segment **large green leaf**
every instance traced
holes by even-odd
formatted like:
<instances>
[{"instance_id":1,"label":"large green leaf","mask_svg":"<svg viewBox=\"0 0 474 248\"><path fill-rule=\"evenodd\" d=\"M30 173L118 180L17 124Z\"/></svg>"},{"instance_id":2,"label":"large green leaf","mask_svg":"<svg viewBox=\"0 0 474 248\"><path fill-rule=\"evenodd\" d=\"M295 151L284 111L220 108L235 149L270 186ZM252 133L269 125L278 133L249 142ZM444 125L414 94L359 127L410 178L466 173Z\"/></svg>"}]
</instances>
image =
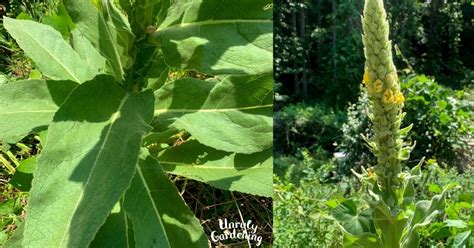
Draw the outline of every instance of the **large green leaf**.
<instances>
[{"instance_id":1,"label":"large green leaf","mask_svg":"<svg viewBox=\"0 0 474 248\"><path fill-rule=\"evenodd\" d=\"M114 207L111 213L108 217L106 221L99 230L90 246L92 248L96 247L99 248L107 247L122 248L128 248L129 244L133 244L133 237L129 237L130 228L131 228L130 224L122 205L118 202Z\"/></svg>"},{"instance_id":2,"label":"large green leaf","mask_svg":"<svg viewBox=\"0 0 474 248\"><path fill-rule=\"evenodd\" d=\"M353 235L360 235L366 233L375 233L375 229L374 224L372 221L372 214L370 209L366 209L362 211L359 211L355 202L351 200L346 200L339 205L335 208L331 210L331 213L334 218L341 223L345 230Z\"/></svg>"},{"instance_id":3,"label":"large green leaf","mask_svg":"<svg viewBox=\"0 0 474 248\"><path fill-rule=\"evenodd\" d=\"M133 224L136 244L136 247L208 247L206 236L198 220L189 209L179 194L175 186L164 173L159 165L158 161L150 156L146 150L143 151L137 166L135 176L125 196L125 201L124 205L126 212Z\"/></svg>"},{"instance_id":4,"label":"large green leaf","mask_svg":"<svg viewBox=\"0 0 474 248\"><path fill-rule=\"evenodd\" d=\"M134 43L135 37L128 22L127 17L119 10L114 1L106 0L102 0L100 8L103 14L107 21L112 25L109 29L115 29L116 33L118 47L122 49L122 53L120 58L126 69L133 63L132 59L134 56L135 50Z\"/></svg>"},{"instance_id":5,"label":"large green leaf","mask_svg":"<svg viewBox=\"0 0 474 248\"><path fill-rule=\"evenodd\" d=\"M345 247L358 248L384 248L383 244L382 243L377 235L373 233L363 233L356 235L350 233L346 230L340 224L339 226L343 233L343 246Z\"/></svg>"},{"instance_id":6,"label":"large green leaf","mask_svg":"<svg viewBox=\"0 0 474 248\"><path fill-rule=\"evenodd\" d=\"M115 204L128 187L133 176L138 157L142 135L151 130L148 125L153 115L154 98L151 90L136 94L127 93L117 84L112 76L102 75L77 87L57 112L48 130L47 142L39 158L32 185L24 235L23 245L35 247L86 247L104 222Z\"/></svg>"},{"instance_id":7,"label":"large green leaf","mask_svg":"<svg viewBox=\"0 0 474 248\"><path fill-rule=\"evenodd\" d=\"M239 75L248 74L260 74L272 71L273 62L272 55L272 17L271 0L241 0L237 1L219 0L182 0L173 2L170 7L166 18L149 40L159 45L162 49L167 63L173 67L198 70L210 75L229 74Z\"/></svg>"},{"instance_id":8,"label":"large green leaf","mask_svg":"<svg viewBox=\"0 0 474 248\"><path fill-rule=\"evenodd\" d=\"M251 154L238 154L219 151L212 148L201 145L197 141L193 140L167 150L162 154L158 158L164 170L170 173L184 176L193 179L204 182L218 188L222 189L247 193L264 196L271 197L273 192L272 185L272 150L270 149L259 153Z\"/></svg>"},{"instance_id":9,"label":"large green leaf","mask_svg":"<svg viewBox=\"0 0 474 248\"><path fill-rule=\"evenodd\" d=\"M25 52L36 64L45 76L57 80L71 80L80 83L92 79L99 72L85 61L81 59L77 53L67 43L62 37L60 33L51 27L47 25L28 20L15 20L4 16L4 26Z\"/></svg>"},{"instance_id":10,"label":"large green leaf","mask_svg":"<svg viewBox=\"0 0 474 248\"><path fill-rule=\"evenodd\" d=\"M106 68L106 59L99 53L88 39L83 35L82 35L78 29L71 30L71 44L74 50L78 53L80 57L88 63L93 68L97 68L101 72L105 72Z\"/></svg>"},{"instance_id":11,"label":"large green leaf","mask_svg":"<svg viewBox=\"0 0 474 248\"><path fill-rule=\"evenodd\" d=\"M187 78L174 81L165 85L155 92L156 101L155 112L156 117L153 123L156 132L162 132L172 127L185 130L192 134L200 143L223 151L249 154L262 151L272 147L272 86L272 78L270 74L263 76L237 77L226 77L219 80L209 80L205 81Z\"/></svg>"},{"instance_id":12,"label":"large green leaf","mask_svg":"<svg viewBox=\"0 0 474 248\"><path fill-rule=\"evenodd\" d=\"M391 211L386 203L382 199L377 201L370 201L369 204L373 212L373 216L374 222L377 228L380 229L380 235L382 243L384 247L392 247L395 245L399 245L401 241L401 237L408 219L405 214L402 210L396 211Z\"/></svg>"},{"instance_id":13,"label":"large green leaf","mask_svg":"<svg viewBox=\"0 0 474 248\"><path fill-rule=\"evenodd\" d=\"M35 80L21 81L13 82L0 86L0 141L9 142L14 143L31 132L38 131L50 124L56 111L70 93L78 84L71 81L57 81Z\"/></svg>"},{"instance_id":14,"label":"large green leaf","mask_svg":"<svg viewBox=\"0 0 474 248\"><path fill-rule=\"evenodd\" d=\"M446 190L451 186L449 186L439 195L434 195L431 201L425 200L418 201L415 205L415 211L413 215L409 221L406 228L404 230L402 237L401 247L408 248L414 247L418 247L420 240L418 229L431 223L442 210L444 210Z\"/></svg>"},{"instance_id":15,"label":"large green leaf","mask_svg":"<svg viewBox=\"0 0 474 248\"><path fill-rule=\"evenodd\" d=\"M121 26L118 31L114 23L114 19L117 23L119 21L113 17L111 21L106 19L101 11L90 1L63 0L64 4L72 20L80 31L108 61L111 70L118 80L123 79L124 70L130 62L129 53L129 48L130 44L127 44L126 38L127 34L124 34Z\"/></svg>"}]
</instances>

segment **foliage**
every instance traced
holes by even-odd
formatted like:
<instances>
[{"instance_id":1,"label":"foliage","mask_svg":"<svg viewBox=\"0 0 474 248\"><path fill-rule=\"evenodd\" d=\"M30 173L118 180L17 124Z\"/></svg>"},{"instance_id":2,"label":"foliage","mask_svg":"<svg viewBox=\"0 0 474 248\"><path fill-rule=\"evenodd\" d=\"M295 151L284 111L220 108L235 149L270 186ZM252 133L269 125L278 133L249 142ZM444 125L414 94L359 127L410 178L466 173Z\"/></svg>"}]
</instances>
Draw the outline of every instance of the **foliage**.
<instances>
[{"instance_id":1,"label":"foliage","mask_svg":"<svg viewBox=\"0 0 474 248\"><path fill-rule=\"evenodd\" d=\"M416 145L411 155L413 161L409 161L409 166L414 166L414 161L418 161L424 156L436 158L438 162L451 167L457 167L459 171L465 170L467 166L473 163L474 155L469 140L473 139L474 132L472 115L473 107L469 101L471 92L459 90L455 91L439 84L432 79L424 75L411 74L400 78L402 92L405 96L405 103L404 110L407 114L404 119L404 123L413 123L413 128L406 138L410 140L416 140ZM374 158L363 143L363 138L359 134L371 135L369 117L365 114L369 104L366 92L362 92L357 103L349 105L347 121L343 126L343 135L338 148L346 157L339 163L338 170L342 173L349 174L351 168L356 168L370 164L374 164Z\"/></svg>"},{"instance_id":2,"label":"foliage","mask_svg":"<svg viewBox=\"0 0 474 248\"><path fill-rule=\"evenodd\" d=\"M318 147L314 152L310 152L308 149L304 148L299 149L295 155L284 155L276 156L274 160L274 173L281 178L282 178L298 187L302 179L306 177L307 173L324 168L332 167L332 162L331 155L327 151L320 147ZM321 171L320 176L321 176L320 180L325 181L334 179L332 174L324 174Z\"/></svg>"},{"instance_id":3,"label":"foliage","mask_svg":"<svg viewBox=\"0 0 474 248\"><path fill-rule=\"evenodd\" d=\"M8 34L3 25L3 21L0 24L0 52L3 56L0 57L0 83L9 79L20 78L24 79L31 78L37 78L40 72L36 70L35 66L31 61L18 46L14 40ZM49 0L45 1L33 0L24 1L18 0L8 0L1 3L5 8L5 13L1 15L15 18L16 17L23 19L33 19L33 20L52 23L55 18L58 7L59 0Z\"/></svg>"},{"instance_id":4,"label":"foliage","mask_svg":"<svg viewBox=\"0 0 474 248\"><path fill-rule=\"evenodd\" d=\"M342 126L342 137L338 145L337 149L342 152L343 156L337 163L337 170L339 174L350 174L352 169L360 170L360 167L375 163L375 156L370 152L369 148L365 145L363 136L361 134L372 136L371 124L367 114L366 115L369 105L369 100L365 91L362 91L356 103L350 104L347 110L347 121Z\"/></svg>"},{"instance_id":5,"label":"foliage","mask_svg":"<svg viewBox=\"0 0 474 248\"><path fill-rule=\"evenodd\" d=\"M300 59L303 59L303 65L308 55L308 50L302 49L305 44L301 42L306 42L305 37L295 37L297 30L288 22L288 18L293 15L295 15L300 11L308 8L307 3L294 1L284 1L278 0L274 2L276 16L275 23L275 77L285 74L299 73L303 68L294 67L292 63ZM291 33L291 37L282 34Z\"/></svg>"},{"instance_id":6,"label":"foliage","mask_svg":"<svg viewBox=\"0 0 474 248\"><path fill-rule=\"evenodd\" d=\"M303 161L293 157L290 163L280 159L281 166L291 167L291 163L301 163L299 175L293 175L299 179L299 186L291 181L291 173L295 174L297 171L289 172L275 177L274 182L275 191L274 200L274 219L275 247L297 247L301 246L318 247L341 247L343 240L337 225L331 216L331 212L343 210L340 208L335 210L339 204L351 198L345 205L349 207L354 203L361 208L365 206L362 195L361 186L357 181L344 177L337 183L324 183L323 179L332 171L334 166L314 167L315 158L307 158ZM441 193L442 188L455 181L457 185L455 189L448 192L444 209L436 219L429 225L420 228L420 247L462 247L461 242L467 240L466 247L473 244L474 237L468 233L473 229L472 198L474 174L472 170L460 173L454 169L440 167L434 159L428 159L423 170L423 175L416 185L415 198L426 198ZM316 233L315 230L324 230ZM468 239L462 239L465 235ZM360 220L365 220L361 216Z\"/></svg>"},{"instance_id":7,"label":"foliage","mask_svg":"<svg viewBox=\"0 0 474 248\"><path fill-rule=\"evenodd\" d=\"M437 84L435 81L423 75L418 76L413 75L403 78L402 89L407 95L406 102L408 114L405 119L407 123L415 123L412 132L411 139L417 141L417 147L413 152L414 156L419 157L426 156L435 158L440 162L444 163L451 166L455 166L460 170L468 169L466 167L474 162L474 153L472 147L469 143L474 137L474 118L471 114L474 110L471 100L471 93L460 90L455 91Z\"/></svg>"},{"instance_id":8,"label":"foliage","mask_svg":"<svg viewBox=\"0 0 474 248\"><path fill-rule=\"evenodd\" d=\"M280 92L291 95L293 102L303 96L305 100L316 100L322 101L340 108L349 100L355 99L358 85L353 83L353 79L358 76L358 72L361 68L363 57L359 52L362 46L361 38L356 30L360 29L360 11L361 5L352 0L334 5L333 12L326 10L331 7L330 1L276 1L275 6L275 16L276 20L275 27L275 79L283 84ZM305 98L302 93L301 81L295 82L295 75L301 76L306 71L308 75L308 92ZM341 18L348 21L340 22ZM327 99L327 95L334 96ZM327 87L329 82L332 87ZM343 72L338 68L344 68ZM312 95L311 99L307 96Z\"/></svg>"},{"instance_id":9,"label":"foliage","mask_svg":"<svg viewBox=\"0 0 474 248\"><path fill-rule=\"evenodd\" d=\"M344 188L342 187L334 187L330 184L324 184L320 183L320 178L324 174L324 170L320 168L315 170L311 169L306 169L305 173L300 179L298 187L283 177L275 177L274 188L275 188L274 203L274 247L341 247L342 243L338 229L330 215L330 209L323 199L337 198L341 198Z\"/></svg>"},{"instance_id":10,"label":"foliage","mask_svg":"<svg viewBox=\"0 0 474 248\"><path fill-rule=\"evenodd\" d=\"M222 1L131 1L82 1L64 0L53 20L44 23L4 17L4 26L41 72L35 79L12 81L0 86L0 117L6 121L0 123L0 139L4 146L8 143L14 144L26 135L47 130L41 142L42 151L38 157L29 197L26 221L20 225L6 246L63 246L86 247L91 244L100 247L135 245L141 247L156 245L162 247L186 246L207 247L207 240L200 224L186 205L165 172L199 180L218 188L245 192L265 196L271 196L272 96L272 30L270 1L244 1L216 14L215 9ZM166 82L170 67L197 71L209 79L182 78ZM12 170L15 175L23 170L17 167Z\"/></svg>"},{"instance_id":11,"label":"foliage","mask_svg":"<svg viewBox=\"0 0 474 248\"><path fill-rule=\"evenodd\" d=\"M334 150L334 140L338 140L341 135L340 129L345 117L341 112L336 111L324 104L312 104L299 103L287 105L274 114L274 140L276 153L295 154L298 148L304 147L311 151L315 151L319 146L329 152Z\"/></svg>"},{"instance_id":12,"label":"foliage","mask_svg":"<svg viewBox=\"0 0 474 248\"><path fill-rule=\"evenodd\" d=\"M345 104L356 99L359 86L354 79L358 79L361 70L363 70L363 63L364 59L362 51L362 39L360 35L361 24L360 19L362 7L361 1L350 0L331 6L331 11L327 5L326 13L321 9L321 24L315 26L312 34L315 44L316 49L313 49L311 56L315 58L311 68L313 68L315 76L312 82L314 93L321 101L326 102L331 106L341 109L345 108Z\"/></svg>"},{"instance_id":13,"label":"foliage","mask_svg":"<svg viewBox=\"0 0 474 248\"><path fill-rule=\"evenodd\" d=\"M7 0L6 7L6 13L11 17L16 17L20 15L25 18L31 18L40 22L44 17L53 15L56 11L59 1L57 0Z\"/></svg>"},{"instance_id":14,"label":"foliage","mask_svg":"<svg viewBox=\"0 0 474 248\"><path fill-rule=\"evenodd\" d=\"M275 31L275 77L277 82L283 83L279 93L289 95L293 103L301 100L325 102L341 110L350 102L357 100L359 77L359 73L363 68L363 52L360 17L362 13L362 1L348 0L329 1L325 0L313 1L295 0L275 1ZM391 37L399 52L395 58L395 64L400 68L405 67L407 62L420 74L434 75L440 84L458 89L472 85L473 63L468 54L472 54L472 45L474 6L468 0L444 1L440 0L426 1L404 0L402 1L386 1ZM308 75L308 92L305 96L301 83L303 71Z\"/></svg>"},{"instance_id":15,"label":"foliage","mask_svg":"<svg viewBox=\"0 0 474 248\"><path fill-rule=\"evenodd\" d=\"M455 181L459 190L452 190L446 200L446 205L444 209L444 213L440 216L430 225L424 228L420 231L422 238L420 243L425 247L432 247L442 242L447 247L463 247L464 244L468 248L470 244L474 244L474 236L470 234L474 226L474 220L472 203L474 188L473 179L474 175L474 171L470 170L460 175L454 168L444 169L438 165L436 160L432 159L427 161L426 171L420 181L417 194L423 197L428 197L440 193L442 188Z\"/></svg>"}]
</instances>

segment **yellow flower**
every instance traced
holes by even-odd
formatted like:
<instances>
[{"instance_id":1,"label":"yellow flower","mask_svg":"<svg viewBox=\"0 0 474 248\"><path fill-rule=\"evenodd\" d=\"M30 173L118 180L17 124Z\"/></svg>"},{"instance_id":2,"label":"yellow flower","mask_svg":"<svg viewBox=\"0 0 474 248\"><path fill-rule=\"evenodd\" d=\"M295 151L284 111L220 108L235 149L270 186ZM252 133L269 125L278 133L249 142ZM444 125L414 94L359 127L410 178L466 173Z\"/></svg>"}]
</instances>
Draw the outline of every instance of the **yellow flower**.
<instances>
[{"instance_id":1,"label":"yellow flower","mask_svg":"<svg viewBox=\"0 0 474 248\"><path fill-rule=\"evenodd\" d=\"M389 89L387 89L384 93L383 98L383 102L387 104L389 104L393 102L394 100L393 94L391 90Z\"/></svg>"},{"instance_id":2,"label":"yellow flower","mask_svg":"<svg viewBox=\"0 0 474 248\"><path fill-rule=\"evenodd\" d=\"M396 93L395 100L395 102L398 104L402 104L404 101L404 97L402 93L400 92L399 91L397 95Z\"/></svg>"},{"instance_id":3,"label":"yellow flower","mask_svg":"<svg viewBox=\"0 0 474 248\"><path fill-rule=\"evenodd\" d=\"M363 76L363 82L367 87L369 84L369 74L367 69L366 68Z\"/></svg>"},{"instance_id":4,"label":"yellow flower","mask_svg":"<svg viewBox=\"0 0 474 248\"><path fill-rule=\"evenodd\" d=\"M374 91L378 93L382 92L383 87L382 85L382 81L379 79L378 78L375 82L374 89L376 90Z\"/></svg>"}]
</instances>

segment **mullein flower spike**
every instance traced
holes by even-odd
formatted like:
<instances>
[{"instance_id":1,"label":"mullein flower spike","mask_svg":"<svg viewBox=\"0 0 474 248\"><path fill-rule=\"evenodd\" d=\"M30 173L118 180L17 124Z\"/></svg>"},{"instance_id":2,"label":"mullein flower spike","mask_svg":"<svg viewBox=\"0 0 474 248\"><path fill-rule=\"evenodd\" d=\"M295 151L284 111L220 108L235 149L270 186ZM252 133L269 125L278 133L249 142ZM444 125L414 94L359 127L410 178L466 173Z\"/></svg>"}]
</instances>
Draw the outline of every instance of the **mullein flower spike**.
<instances>
[{"instance_id":1,"label":"mullein flower spike","mask_svg":"<svg viewBox=\"0 0 474 248\"><path fill-rule=\"evenodd\" d=\"M363 77L363 84L367 87L367 91L371 102L371 118L374 129L374 136L369 139L370 146L377 159L377 164L374 169L381 192L384 192L385 200L391 204L396 204L395 189L400 188L400 183L399 174L402 170L401 161L405 159L401 156L404 141L401 139L400 128L404 98L400 90L396 69L392 57L392 47L389 38L389 27L385 11L383 5L383 0L366 0L363 13L362 21L364 34L363 39L365 56L366 60L365 65L365 71Z\"/></svg>"}]
</instances>

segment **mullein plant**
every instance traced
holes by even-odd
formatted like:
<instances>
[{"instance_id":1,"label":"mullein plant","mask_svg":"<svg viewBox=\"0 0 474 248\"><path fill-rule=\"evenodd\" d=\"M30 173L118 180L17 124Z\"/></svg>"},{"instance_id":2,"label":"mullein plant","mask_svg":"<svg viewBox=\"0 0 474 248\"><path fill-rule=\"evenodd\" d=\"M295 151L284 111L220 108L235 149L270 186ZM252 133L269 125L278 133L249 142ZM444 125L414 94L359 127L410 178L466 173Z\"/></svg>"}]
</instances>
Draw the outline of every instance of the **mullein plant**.
<instances>
[{"instance_id":1,"label":"mullein plant","mask_svg":"<svg viewBox=\"0 0 474 248\"><path fill-rule=\"evenodd\" d=\"M420 168L423 161L409 171L403 171L403 162L408 160L414 145L403 140L413 125L401 129L401 124L405 114L402 110L404 102L404 97L401 91L396 69L392 58L392 46L389 37L389 27L384 7L383 0L366 0L362 18L364 51L366 60L362 83L365 85L371 103L369 117L373 125L373 135L369 137L364 137L369 147L377 159L377 164L366 169L362 168L362 174L354 172L364 183L367 193L368 207L359 210L353 201L348 200L333 209L333 215L337 220L344 233L344 244L348 247L355 247L414 248L419 246L420 239L418 229L429 224L444 208L445 189L442 194L434 196L431 200L414 201L415 188L413 184L414 180L420 177L421 172Z\"/></svg>"}]
</instances>

